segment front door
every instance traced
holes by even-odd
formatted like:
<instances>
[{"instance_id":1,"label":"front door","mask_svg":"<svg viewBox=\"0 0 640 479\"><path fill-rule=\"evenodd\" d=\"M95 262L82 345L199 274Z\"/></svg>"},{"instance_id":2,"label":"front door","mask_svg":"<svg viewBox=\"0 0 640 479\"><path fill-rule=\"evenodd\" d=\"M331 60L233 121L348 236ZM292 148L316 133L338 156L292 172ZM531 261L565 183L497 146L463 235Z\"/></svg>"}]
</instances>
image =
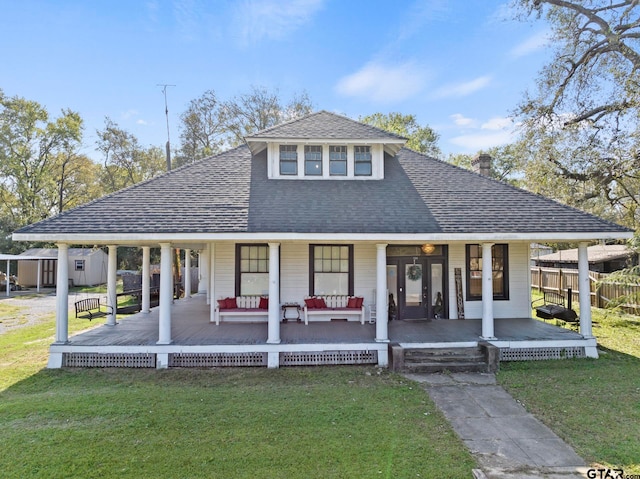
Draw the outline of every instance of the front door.
<instances>
[{"instance_id":1,"label":"front door","mask_svg":"<svg viewBox=\"0 0 640 479\"><path fill-rule=\"evenodd\" d=\"M447 317L447 309L445 289L445 258L415 257L405 258L389 259L387 267L387 281L390 294L389 303L393 314L395 305L395 319L439 319Z\"/></svg>"},{"instance_id":2,"label":"front door","mask_svg":"<svg viewBox=\"0 0 640 479\"><path fill-rule=\"evenodd\" d=\"M42 260L41 281L41 285L44 287L51 287L55 286L57 271L56 273L57 260L46 260Z\"/></svg>"}]
</instances>

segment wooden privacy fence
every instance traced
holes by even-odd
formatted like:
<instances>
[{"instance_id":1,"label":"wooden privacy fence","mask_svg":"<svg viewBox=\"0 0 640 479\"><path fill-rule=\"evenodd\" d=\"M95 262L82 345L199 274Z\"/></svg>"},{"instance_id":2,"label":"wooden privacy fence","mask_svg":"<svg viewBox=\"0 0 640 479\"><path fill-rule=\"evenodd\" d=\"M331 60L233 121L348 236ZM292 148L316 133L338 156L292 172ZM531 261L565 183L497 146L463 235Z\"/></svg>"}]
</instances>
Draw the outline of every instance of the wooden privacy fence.
<instances>
[{"instance_id":1,"label":"wooden privacy fence","mask_svg":"<svg viewBox=\"0 0 640 479\"><path fill-rule=\"evenodd\" d=\"M540 267L531 267L531 280L532 288L535 288L542 292L547 291L552 291L564 294L570 287L572 291L572 301L576 304L579 299L578 274L578 270ZM607 276L608 274L589 271L591 305L595 307L604 308L612 300L622 297L639 297L640 293L640 285L614 283L612 284L602 284L598 286L598 281ZM628 312L635 314L640 314L640 304L632 304L627 302L620 306Z\"/></svg>"}]
</instances>

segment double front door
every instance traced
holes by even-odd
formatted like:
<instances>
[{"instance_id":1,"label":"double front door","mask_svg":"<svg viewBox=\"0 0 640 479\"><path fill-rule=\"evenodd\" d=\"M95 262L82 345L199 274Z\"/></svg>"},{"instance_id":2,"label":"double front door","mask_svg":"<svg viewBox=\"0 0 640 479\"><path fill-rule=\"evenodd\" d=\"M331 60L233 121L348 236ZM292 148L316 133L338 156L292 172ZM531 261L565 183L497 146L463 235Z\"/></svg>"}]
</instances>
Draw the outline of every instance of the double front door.
<instances>
[{"instance_id":1,"label":"double front door","mask_svg":"<svg viewBox=\"0 0 640 479\"><path fill-rule=\"evenodd\" d=\"M401 258L387 258L387 284L389 292L389 301L391 316L395 315L394 319L440 319L448 317L448 310L446 290L446 278L445 259L436 257L405 257Z\"/></svg>"}]
</instances>

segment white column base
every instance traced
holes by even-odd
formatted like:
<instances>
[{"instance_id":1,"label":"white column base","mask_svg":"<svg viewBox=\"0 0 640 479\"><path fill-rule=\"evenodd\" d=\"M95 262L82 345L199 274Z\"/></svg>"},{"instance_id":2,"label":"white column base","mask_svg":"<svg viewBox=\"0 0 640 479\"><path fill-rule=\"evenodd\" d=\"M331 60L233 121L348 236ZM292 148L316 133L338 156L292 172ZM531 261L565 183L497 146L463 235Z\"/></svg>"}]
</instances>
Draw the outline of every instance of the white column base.
<instances>
[{"instance_id":1,"label":"white column base","mask_svg":"<svg viewBox=\"0 0 640 479\"><path fill-rule=\"evenodd\" d=\"M50 352L49 354L49 358L47 366L48 369L59 369L62 367L63 353L58 352L54 353L55 352Z\"/></svg>"},{"instance_id":2,"label":"white column base","mask_svg":"<svg viewBox=\"0 0 640 479\"><path fill-rule=\"evenodd\" d=\"M378 366L381 367L388 367L389 365L389 353L388 349L383 350L385 351L378 351Z\"/></svg>"},{"instance_id":3,"label":"white column base","mask_svg":"<svg viewBox=\"0 0 640 479\"><path fill-rule=\"evenodd\" d=\"M480 339L484 341L486 341L497 340L497 338L492 336L488 337L483 336L479 336Z\"/></svg>"},{"instance_id":4,"label":"white column base","mask_svg":"<svg viewBox=\"0 0 640 479\"><path fill-rule=\"evenodd\" d=\"M586 357L591 358L598 359L599 357L598 351L596 346L586 346L585 349L585 353Z\"/></svg>"},{"instance_id":5,"label":"white column base","mask_svg":"<svg viewBox=\"0 0 640 479\"><path fill-rule=\"evenodd\" d=\"M168 353L157 353L156 356L156 368L159 369L167 369L168 367Z\"/></svg>"},{"instance_id":6,"label":"white column base","mask_svg":"<svg viewBox=\"0 0 640 479\"><path fill-rule=\"evenodd\" d=\"M276 369L279 368L279 352L275 351L277 352L268 352L268 358L267 367L272 369Z\"/></svg>"}]
</instances>

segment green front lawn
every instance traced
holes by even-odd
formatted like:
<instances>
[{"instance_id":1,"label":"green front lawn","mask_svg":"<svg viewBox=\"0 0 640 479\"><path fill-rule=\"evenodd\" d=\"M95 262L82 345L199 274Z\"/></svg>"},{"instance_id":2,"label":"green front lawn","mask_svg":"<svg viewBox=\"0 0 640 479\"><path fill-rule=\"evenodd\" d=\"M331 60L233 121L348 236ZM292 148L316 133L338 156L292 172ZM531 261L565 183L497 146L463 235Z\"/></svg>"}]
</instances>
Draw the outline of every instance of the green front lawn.
<instances>
[{"instance_id":1,"label":"green front lawn","mask_svg":"<svg viewBox=\"0 0 640 479\"><path fill-rule=\"evenodd\" d=\"M142 478L363 478L470 477L475 462L426 394L416 383L375 367L260 368L182 369L163 370L108 369L44 370L49 345L54 337L54 320L0 335L0 434L2 441L0 468L2 478ZM70 331L87 327L87 322L70 318Z\"/></svg>"},{"instance_id":2,"label":"green front lawn","mask_svg":"<svg viewBox=\"0 0 640 479\"><path fill-rule=\"evenodd\" d=\"M586 359L501 363L498 381L531 412L543 421L575 448L577 453L593 464L601 464L606 467L623 469L625 474L640 474L640 317L594 308L592 312L594 323L593 331L599 342L600 360Z\"/></svg>"}]
</instances>

